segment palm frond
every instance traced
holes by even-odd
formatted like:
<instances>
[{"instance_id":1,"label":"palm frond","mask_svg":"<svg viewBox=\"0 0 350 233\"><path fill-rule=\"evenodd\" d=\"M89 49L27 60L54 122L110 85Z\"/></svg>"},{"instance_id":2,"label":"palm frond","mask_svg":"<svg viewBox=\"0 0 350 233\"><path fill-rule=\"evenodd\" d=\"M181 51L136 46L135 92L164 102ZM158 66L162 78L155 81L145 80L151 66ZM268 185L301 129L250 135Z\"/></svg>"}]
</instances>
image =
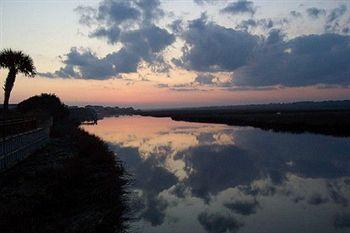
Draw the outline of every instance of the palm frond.
<instances>
[{"instance_id":1,"label":"palm frond","mask_svg":"<svg viewBox=\"0 0 350 233\"><path fill-rule=\"evenodd\" d=\"M0 52L0 68L4 68L13 69L17 72L23 73L25 76L29 76L32 77L36 75L36 71L32 58L28 55L25 54L21 51L14 51L11 49L5 49Z\"/></svg>"}]
</instances>

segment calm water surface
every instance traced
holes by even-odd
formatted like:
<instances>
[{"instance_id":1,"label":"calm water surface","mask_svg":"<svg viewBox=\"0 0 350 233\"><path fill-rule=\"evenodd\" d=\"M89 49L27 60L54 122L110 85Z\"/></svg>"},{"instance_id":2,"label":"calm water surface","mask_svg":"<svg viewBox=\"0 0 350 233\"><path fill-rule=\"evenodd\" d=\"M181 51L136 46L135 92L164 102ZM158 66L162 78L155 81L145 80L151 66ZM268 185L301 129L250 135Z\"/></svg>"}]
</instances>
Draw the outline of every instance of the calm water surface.
<instances>
[{"instance_id":1,"label":"calm water surface","mask_svg":"<svg viewBox=\"0 0 350 233\"><path fill-rule=\"evenodd\" d=\"M235 232L350 232L350 139L308 134L275 133L252 128L200 123L177 122L167 118L158 118L134 116L130 117L106 118L94 126L83 126L86 130L103 138L124 162L128 170L135 177L133 207L138 219L132 229L136 232L169 233L208 232L212 233Z\"/></svg>"}]
</instances>

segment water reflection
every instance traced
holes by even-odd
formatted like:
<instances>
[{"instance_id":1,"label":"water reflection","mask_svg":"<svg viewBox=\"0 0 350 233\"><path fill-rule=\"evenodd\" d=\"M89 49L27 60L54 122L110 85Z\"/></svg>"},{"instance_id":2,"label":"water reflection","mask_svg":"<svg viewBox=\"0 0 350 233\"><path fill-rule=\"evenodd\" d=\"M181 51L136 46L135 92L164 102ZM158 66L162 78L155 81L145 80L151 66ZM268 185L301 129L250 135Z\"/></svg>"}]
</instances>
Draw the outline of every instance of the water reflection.
<instances>
[{"instance_id":1,"label":"water reflection","mask_svg":"<svg viewBox=\"0 0 350 233\"><path fill-rule=\"evenodd\" d=\"M135 200L133 204L139 220L134 226L136 231L143 232L211 232L215 233L228 232L350 232L350 209L348 205L350 194L350 139L307 134L283 134L264 131L258 129L234 127L223 125L181 122L176 122L166 118L157 118L133 116L131 117L106 118L94 126L83 126L88 131L94 133L110 143L111 148L119 155L135 178Z\"/></svg>"}]
</instances>

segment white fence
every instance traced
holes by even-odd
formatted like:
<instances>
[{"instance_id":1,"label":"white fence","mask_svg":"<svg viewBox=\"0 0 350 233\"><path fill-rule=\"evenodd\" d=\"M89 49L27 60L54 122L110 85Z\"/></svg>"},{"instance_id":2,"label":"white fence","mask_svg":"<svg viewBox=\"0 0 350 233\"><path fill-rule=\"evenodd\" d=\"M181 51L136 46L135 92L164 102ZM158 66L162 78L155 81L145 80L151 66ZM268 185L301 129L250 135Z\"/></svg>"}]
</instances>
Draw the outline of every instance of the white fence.
<instances>
[{"instance_id":1,"label":"white fence","mask_svg":"<svg viewBox=\"0 0 350 233\"><path fill-rule=\"evenodd\" d=\"M10 167L16 163L24 159L32 153L37 150L44 146L47 141L48 143L49 137L49 127L45 128L40 128L30 131L3 138L0 138L0 171Z\"/></svg>"}]
</instances>

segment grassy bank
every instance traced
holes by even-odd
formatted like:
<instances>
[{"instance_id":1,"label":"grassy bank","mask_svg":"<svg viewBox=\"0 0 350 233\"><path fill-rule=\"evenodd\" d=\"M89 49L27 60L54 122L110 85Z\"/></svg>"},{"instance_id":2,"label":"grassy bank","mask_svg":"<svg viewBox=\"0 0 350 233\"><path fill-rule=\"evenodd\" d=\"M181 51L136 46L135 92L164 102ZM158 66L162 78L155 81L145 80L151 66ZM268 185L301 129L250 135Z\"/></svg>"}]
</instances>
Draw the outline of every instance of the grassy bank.
<instances>
[{"instance_id":1,"label":"grassy bank","mask_svg":"<svg viewBox=\"0 0 350 233\"><path fill-rule=\"evenodd\" d=\"M109 150L107 144L100 139L78 128L76 123L71 122L68 117L63 120L56 120L52 130L52 139L46 147L32 155L12 168L0 174L0 226L1 232L24 232L29 233L54 232L92 232L124 232L127 227L127 216L126 193L125 188L128 182L123 166L115 157L114 153Z\"/></svg>"},{"instance_id":2,"label":"grassy bank","mask_svg":"<svg viewBox=\"0 0 350 233\"><path fill-rule=\"evenodd\" d=\"M188 121L192 122L219 123L240 126L251 126L267 130L271 130L279 132L287 132L298 133L307 132L330 135L337 136L350 136L350 110L315 110L309 111L305 110L301 111L293 110L294 111L264 110L243 110L221 109L183 109L179 110L171 110L145 111L140 115L158 117L170 117L174 120Z\"/></svg>"}]
</instances>

